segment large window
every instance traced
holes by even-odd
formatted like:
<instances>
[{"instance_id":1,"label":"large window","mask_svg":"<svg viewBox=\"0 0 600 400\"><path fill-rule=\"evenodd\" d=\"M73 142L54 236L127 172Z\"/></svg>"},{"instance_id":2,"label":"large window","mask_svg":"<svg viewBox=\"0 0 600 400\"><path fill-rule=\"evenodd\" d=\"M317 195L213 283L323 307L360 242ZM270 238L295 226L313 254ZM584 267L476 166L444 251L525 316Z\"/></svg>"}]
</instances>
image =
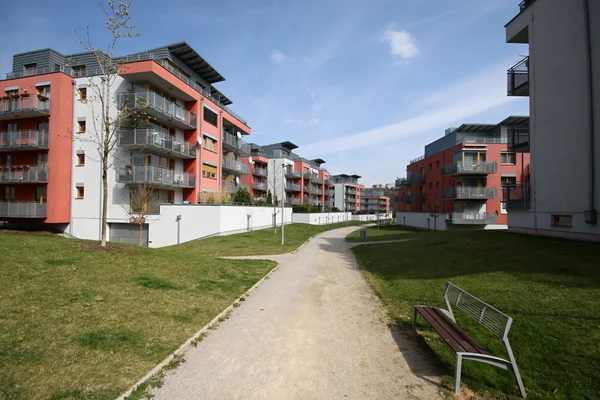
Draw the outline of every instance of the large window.
<instances>
[{"instance_id":1,"label":"large window","mask_svg":"<svg viewBox=\"0 0 600 400\"><path fill-rule=\"evenodd\" d=\"M73 76L76 78L85 76L86 67L85 65L81 65L79 66L73 66L72 68L73 72Z\"/></svg>"},{"instance_id":2,"label":"large window","mask_svg":"<svg viewBox=\"0 0 600 400\"><path fill-rule=\"evenodd\" d=\"M502 151L501 154L501 163L504 164L516 164L516 154L512 152L504 151Z\"/></svg>"},{"instance_id":3,"label":"large window","mask_svg":"<svg viewBox=\"0 0 600 400\"><path fill-rule=\"evenodd\" d=\"M204 178L215 179L216 179L217 169L217 167L205 164L203 164L202 167L202 175Z\"/></svg>"},{"instance_id":4,"label":"large window","mask_svg":"<svg viewBox=\"0 0 600 400\"><path fill-rule=\"evenodd\" d=\"M15 197L15 188L13 187L4 187L1 193L2 195L1 201L14 201Z\"/></svg>"},{"instance_id":5,"label":"large window","mask_svg":"<svg viewBox=\"0 0 600 400\"><path fill-rule=\"evenodd\" d=\"M24 65L24 70L25 76L28 76L36 74L37 70L37 64L33 63L32 64L28 64Z\"/></svg>"},{"instance_id":6,"label":"large window","mask_svg":"<svg viewBox=\"0 0 600 400\"><path fill-rule=\"evenodd\" d=\"M47 200L47 191L46 187L37 187L36 186L34 195L35 197L35 202L38 203L45 203Z\"/></svg>"},{"instance_id":7,"label":"large window","mask_svg":"<svg viewBox=\"0 0 600 400\"><path fill-rule=\"evenodd\" d=\"M203 145L204 149L214 152L217 152L217 141L207 136L203 136Z\"/></svg>"},{"instance_id":8,"label":"large window","mask_svg":"<svg viewBox=\"0 0 600 400\"><path fill-rule=\"evenodd\" d=\"M204 121L205 121L211 124L211 125L218 126L218 115L214 112L208 108L204 107L203 118L204 116Z\"/></svg>"}]
</instances>

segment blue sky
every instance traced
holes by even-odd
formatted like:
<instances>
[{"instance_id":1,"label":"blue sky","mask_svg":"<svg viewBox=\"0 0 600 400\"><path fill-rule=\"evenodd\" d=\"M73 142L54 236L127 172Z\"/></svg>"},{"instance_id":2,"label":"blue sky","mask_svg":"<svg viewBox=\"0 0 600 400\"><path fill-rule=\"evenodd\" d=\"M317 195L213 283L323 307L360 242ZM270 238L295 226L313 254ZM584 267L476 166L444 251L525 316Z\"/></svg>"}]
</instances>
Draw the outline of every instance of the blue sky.
<instances>
[{"instance_id":1,"label":"blue sky","mask_svg":"<svg viewBox=\"0 0 600 400\"><path fill-rule=\"evenodd\" d=\"M518 0L233 0L211 1L183 0L137 0L130 11L142 36L119 44L118 54L135 52L185 40L228 80L216 86L233 100L232 109L248 120L253 132L251 140L261 145L288 139L298 145L297 154L310 158L323 157L330 172L362 175L364 184L387 183L404 174L408 161L422 154L424 145L443 135L445 128L465 122L497 123L509 115L528 115L527 98L506 97L506 70L528 52L525 46L505 43L504 24L518 13ZM27 2L7 2L3 7L5 21L14 21L4 33L0 56L0 71L11 71L12 54L51 46L62 53L80 52L76 34L89 26L96 45L105 44L104 17L96 0L31 0Z\"/></svg>"}]
</instances>

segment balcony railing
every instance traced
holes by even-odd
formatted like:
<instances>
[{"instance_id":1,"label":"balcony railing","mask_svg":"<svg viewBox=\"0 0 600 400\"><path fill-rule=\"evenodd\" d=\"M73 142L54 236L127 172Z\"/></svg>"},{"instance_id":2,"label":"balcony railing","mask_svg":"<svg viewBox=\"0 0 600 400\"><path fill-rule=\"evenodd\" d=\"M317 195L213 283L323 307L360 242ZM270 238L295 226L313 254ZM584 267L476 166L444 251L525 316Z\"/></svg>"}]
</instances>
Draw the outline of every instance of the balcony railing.
<instances>
[{"instance_id":1,"label":"balcony railing","mask_svg":"<svg viewBox=\"0 0 600 400\"><path fill-rule=\"evenodd\" d=\"M18 118L29 118L33 117L46 116L50 114L50 99L46 98L42 98L36 95L31 95L29 96L24 96L4 98L0 98L0 120L4 120Z\"/></svg>"},{"instance_id":2,"label":"balcony railing","mask_svg":"<svg viewBox=\"0 0 600 400\"><path fill-rule=\"evenodd\" d=\"M321 184L323 183L323 179L318 177L318 176L315 175L311 180L313 183Z\"/></svg>"},{"instance_id":3,"label":"balcony railing","mask_svg":"<svg viewBox=\"0 0 600 400\"><path fill-rule=\"evenodd\" d=\"M119 146L132 149L142 149L161 154L173 156L178 158L191 159L196 157L196 148L195 144L183 141L176 140L172 135L165 134L153 129L134 129L132 130L123 130L119 132L118 142Z\"/></svg>"},{"instance_id":4,"label":"balcony railing","mask_svg":"<svg viewBox=\"0 0 600 400\"><path fill-rule=\"evenodd\" d=\"M507 186L503 186L502 190L503 192L503 201L505 204L507 210L528 210L530 207L530 185L509 185Z\"/></svg>"},{"instance_id":5,"label":"balcony railing","mask_svg":"<svg viewBox=\"0 0 600 400\"><path fill-rule=\"evenodd\" d=\"M478 225L497 224L497 215L494 213L481 213L459 212L454 212L446 214L446 222L450 224L463 225Z\"/></svg>"},{"instance_id":6,"label":"balcony railing","mask_svg":"<svg viewBox=\"0 0 600 400\"><path fill-rule=\"evenodd\" d=\"M399 178L395 180L395 187L402 187L408 185L408 180L405 178Z\"/></svg>"},{"instance_id":7,"label":"balcony railing","mask_svg":"<svg viewBox=\"0 0 600 400\"><path fill-rule=\"evenodd\" d=\"M255 166L254 167L252 171L252 174L256 176L266 177L268 173L268 172L267 168L263 168Z\"/></svg>"},{"instance_id":8,"label":"balcony railing","mask_svg":"<svg viewBox=\"0 0 600 400\"><path fill-rule=\"evenodd\" d=\"M287 200L286 198L286 203L289 204L294 205L298 205L302 204L302 199L294 198L288 198Z\"/></svg>"},{"instance_id":9,"label":"balcony railing","mask_svg":"<svg viewBox=\"0 0 600 400\"><path fill-rule=\"evenodd\" d=\"M249 166L241 162L229 157L223 157L223 162L222 167L226 170L235 174L245 175L250 173Z\"/></svg>"},{"instance_id":10,"label":"balcony railing","mask_svg":"<svg viewBox=\"0 0 600 400\"><path fill-rule=\"evenodd\" d=\"M497 172L497 162L487 162L483 161L479 162L476 161L472 162L456 161L456 162L449 164L444 165L442 169L442 175L485 175Z\"/></svg>"},{"instance_id":11,"label":"balcony railing","mask_svg":"<svg viewBox=\"0 0 600 400\"><path fill-rule=\"evenodd\" d=\"M304 175L304 179L307 180L311 180L311 181L318 178L318 175L310 172L305 172Z\"/></svg>"},{"instance_id":12,"label":"balcony railing","mask_svg":"<svg viewBox=\"0 0 600 400\"><path fill-rule=\"evenodd\" d=\"M315 194L319 195L323 195L323 190L319 189L316 189L315 192Z\"/></svg>"},{"instance_id":13,"label":"balcony railing","mask_svg":"<svg viewBox=\"0 0 600 400\"><path fill-rule=\"evenodd\" d=\"M134 184L138 183L145 184L154 185L158 187L187 188L191 188L195 187L196 178L194 174L182 173L176 173L175 171L153 166L134 165L132 166L119 166L117 173L117 180L119 183Z\"/></svg>"},{"instance_id":14,"label":"balcony railing","mask_svg":"<svg viewBox=\"0 0 600 400\"><path fill-rule=\"evenodd\" d=\"M497 188L493 187L456 187L454 188L448 188L443 191L442 197L446 199L473 199L478 200L495 199L497 196Z\"/></svg>"},{"instance_id":15,"label":"balcony railing","mask_svg":"<svg viewBox=\"0 0 600 400\"><path fill-rule=\"evenodd\" d=\"M117 107L120 111L125 108L142 110L149 115L167 121L161 121L172 125L181 129L185 129L196 128L197 120L195 114L178 105L153 91L138 91L133 93L127 92L117 93Z\"/></svg>"},{"instance_id":16,"label":"balcony railing","mask_svg":"<svg viewBox=\"0 0 600 400\"><path fill-rule=\"evenodd\" d=\"M425 200L425 194L423 193L413 193L409 194L406 194L397 196L397 201L403 203L419 202L424 202Z\"/></svg>"},{"instance_id":17,"label":"balcony railing","mask_svg":"<svg viewBox=\"0 0 600 400\"><path fill-rule=\"evenodd\" d=\"M232 151L236 153L245 155L250 154L251 148L249 144L245 142L241 139L234 135L226 131L223 131L223 148Z\"/></svg>"},{"instance_id":18,"label":"balcony railing","mask_svg":"<svg viewBox=\"0 0 600 400\"><path fill-rule=\"evenodd\" d=\"M294 192L301 192L302 190L302 186L298 184L289 184L289 183L285 185L285 191Z\"/></svg>"},{"instance_id":19,"label":"balcony railing","mask_svg":"<svg viewBox=\"0 0 600 400\"><path fill-rule=\"evenodd\" d=\"M49 149L49 134L47 133L36 130L26 130L24 131L4 132L0 132L0 152L19 150L32 150Z\"/></svg>"},{"instance_id":20,"label":"balcony railing","mask_svg":"<svg viewBox=\"0 0 600 400\"><path fill-rule=\"evenodd\" d=\"M20 183L48 183L48 170L47 166L35 166L31 167L27 166L0 166L0 184L5 183L17 184Z\"/></svg>"},{"instance_id":21,"label":"balcony railing","mask_svg":"<svg viewBox=\"0 0 600 400\"><path fill-rule=\"evenodd\" d=\"M510 139L509 146L508 146L511 151L525 153L530 152L530 141L529 128L508 127L508 135Z\"/></svg>"},{"instance_id":22,"label":"balcony railing","mask_svg":"<svg viewBox=\"0 0 600 400\"><path fill-rule=\"evenodd\" d=\"M526 9L532 4L536 1L534 0L523 0L519 5L520 12L522 12Z\"/></svg>"},{"instance_id":23,"label":"balcony railing","mask_svg":"<svg viewBox=\"0 0 600 400\"><path fill-rule=\"evenodd\" d=\"M285 170L285 176L288 177L298 178L302 177L302 173L299 171L288 168L288 169Z\"/></svg>"},{"instance_id":24,"label":"balcony railing","mask_svg":"<svg viewBox=\"0 0 600 400\"><path fill-rule=\"evenodd\" d=\"M12 202L0 201L0 218L47 218L47 203L29 202Z\"/></svg>"},{"instance_id":25,"label":"balcony railing","mask_svg":"<svg viewBox=\"0 0 600 400\"><path fill-rule=\"evenodd\" d=\"M234 182L223 182L222 186L223 190L225 190L232 194L236 193L239 190L243 188L244 189L249 190L249 186L244 184L237 184Z\"/></svg>"},{"instance_id":26,"label":"balcony railing","mask_svg":"<svg viewBox=\"0 0 600 400\"><path fill-rule=\"evenodd\" d=\"M426 176L423 174L409 174L406 180L407 180L408 184L421 184L425 183L426 179Z\"/></svg>"},{"instance_id":27,"label":"balcony railing","mask_svg":"<svg viewBox=\"0 0 600 400\"><path fill-rule=\"evenodd\" d=\"M346 193L348 194L355 195L356 193L356 189L351 188L347 188Z\"/></svg>"},{"instance_id":28,"label":"balcony railing","mask_svg":"<svg viewBox=\"0 0 600 400\"><path fill-rule=\"evenodd\" d=\"M256 190L260 190L265 191L269 188L268 187L267 183L259 182L254 182L252 186L253 189Z\"/></svg>"},{"instance_id":29,"label":"balcony railing","mask_svg":"<svg viewBox=\"0 0 600 400\"><path fill-rule=\"evenodd\" d=\"M525 57L507 71L507 94L510 96L529 96L529 57Z\"/></svg>"}]
</instances>

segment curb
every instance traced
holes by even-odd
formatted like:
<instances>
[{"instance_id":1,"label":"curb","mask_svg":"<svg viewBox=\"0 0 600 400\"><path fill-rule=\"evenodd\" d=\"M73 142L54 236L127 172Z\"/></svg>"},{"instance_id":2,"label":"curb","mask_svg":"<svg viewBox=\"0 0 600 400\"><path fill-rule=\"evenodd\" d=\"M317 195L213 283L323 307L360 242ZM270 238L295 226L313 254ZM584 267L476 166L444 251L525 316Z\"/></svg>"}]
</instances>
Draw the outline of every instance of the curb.
<instances>
[{"instance_id":1,"label":"curb","mask_svg":"<svg viewBox=\"0 0 600 400\"><path fill-rule=\"evenodd\" d=\"M297 252L311 240L316 236L311 236L303 243L297 248L292 252L289 254L295 254Z\"/></svg>"},{"instance_id":2,"label":"curb","mask_svg":"<svg viewBox=\"0 0 600 400\"><path fill-rule=\"evenodd\" d=\"M159 372L177 356L184 354L191 345L193 341L209 330L210 327L219 322L219 319L227 315L230 311L234 309L234 304L238 302L240 298L248 295L253 291L274 272L280 267L279 262L275 267L274 267L264 276L249 289L226 308L208 323L187 340L177 349L169 355L127 390L119 396L116 400L123 400L133 392L137 387L145 382Z\"/></svg>"}]
</instances>

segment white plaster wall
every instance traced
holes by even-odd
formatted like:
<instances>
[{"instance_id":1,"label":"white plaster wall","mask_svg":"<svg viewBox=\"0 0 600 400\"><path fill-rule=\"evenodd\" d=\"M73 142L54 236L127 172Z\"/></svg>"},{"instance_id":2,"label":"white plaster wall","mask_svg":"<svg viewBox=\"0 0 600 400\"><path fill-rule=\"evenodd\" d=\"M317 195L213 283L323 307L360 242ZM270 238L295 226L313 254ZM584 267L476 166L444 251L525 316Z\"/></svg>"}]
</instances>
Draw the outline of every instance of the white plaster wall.
<instances>
[{"instance_id":1,"label":"white plaster wall","mask_svg":"<svg viewBox=\"0 0 600 400\"><path fill-rule=\"evenodd\" d=\"M368 214L356 215L352 215L352 220L357 221L367 222L370 221L376 222L378 220L387 219L392 218L392 214L387 214L384 213L380 214Z\"/></svg>"},{"instance_id":2,"label":"white plaster wall","mask_svg":"<svg viewBox=\"0 0 600 400\"><path fill-rule=\"evenodd\" d=\"M292 221L295 223L302 223L314 225L322 225L341 222L345 222L347 220L351 220L351 213L292 213Z\"/></svg>"},{"instance_id":3,"label":"white plaster wall","mask_svg":"<svg viewBox=\"0 0 600 400\"><path fill-rule=\"evenodd\" d=\"M180 243L215 235L224 235L248 231L248 220L247 215L251 215L250 222L250 230L272 227L273 208L265 207L223 206L199 205L160 205L160 215L149 220L149 247L157 248L177 244L177 216L181 215L179 226ZM284 220L287 225L292 222L292 208L284 208ZM277 209L276 222L281 225L281 210Z\"/></svg>"},{"instance_id":4,"label":"white plaster wall","mask_svg":"<svg viewBox=\"0 0 600 400\"><path fill-rule=\"evenodd\" d=\"M431 217L429 213L409 212L396 212L396 221L398 226L405 226L418 228L425 229L433 229L434 224L433 217ZM438 230L446 230L447 226L445 221L445 217L443 214L437 217L436 228ZM430 220L428 225L428 219Z\"/></svg>"}]
</instances>

